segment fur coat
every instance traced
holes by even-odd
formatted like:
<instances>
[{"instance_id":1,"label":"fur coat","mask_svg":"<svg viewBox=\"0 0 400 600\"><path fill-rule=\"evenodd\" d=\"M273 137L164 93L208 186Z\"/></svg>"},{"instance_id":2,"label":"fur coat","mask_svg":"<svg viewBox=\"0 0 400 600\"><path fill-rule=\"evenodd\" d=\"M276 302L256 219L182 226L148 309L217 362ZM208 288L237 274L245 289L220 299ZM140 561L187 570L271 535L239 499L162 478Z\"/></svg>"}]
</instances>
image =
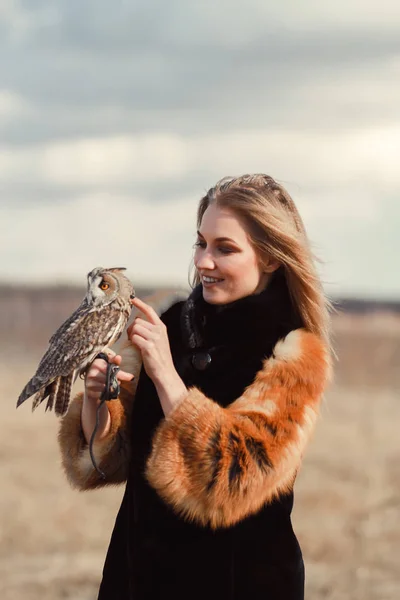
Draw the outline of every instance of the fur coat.
<instances>
[{"instance_id":1,"label":"fur coat","mask_svg":"<svg viewBox=\"0 0 400 600\"><path fill-rule=\"evenodd\" d=\"M174 304L162 317L167 327L174 364L188 389L187 398L165 418L152 382L141 367L139 358L132 345L123 352L123 368L140 374L133 384L124 384L119 399L107 403L113 420L108 438L95 445L95 458L108 479L101 481L92 466L80 424L81 395L74 400L62 422L59 437L64 468L72 485L83 490L126 481L126 487L107 554L99 596L99 600L153 600L165 598L200 600L301 600L304 596L304 570L301 551L291 525L294 481L307 443L315 423L321 398L329 376L330 362L328 350L320 338L304 329L292 305L284 276L279 270L265 291L221 307L207 304L203 299L201 286L196 287L187 301Z\"/></svg>"}]
</instances>

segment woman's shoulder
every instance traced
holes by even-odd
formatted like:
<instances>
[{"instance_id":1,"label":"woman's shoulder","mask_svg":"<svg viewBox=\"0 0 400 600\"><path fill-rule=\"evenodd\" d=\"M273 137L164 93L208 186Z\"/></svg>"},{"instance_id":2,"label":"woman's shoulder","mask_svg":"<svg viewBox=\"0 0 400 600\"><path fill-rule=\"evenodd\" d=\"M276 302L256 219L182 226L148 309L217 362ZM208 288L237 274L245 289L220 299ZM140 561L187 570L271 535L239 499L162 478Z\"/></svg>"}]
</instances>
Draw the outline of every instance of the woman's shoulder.
<instances>
[{"instance_id":1,"label":"woman's shoulder","mask_svg":"<svg viewBox=\"0 0 400 600\"><path fill-rule=\"evenodd\" d=\"M185 298L183 291L182 293L177 293L170 297L164 302L162 307L159 313L161 319L165 324L169 328L179 324L181 316L182 309L187 299L187 293Z\"/></svg>"},{"instance_id":2,"label":"woman's shoulder","mask_svg":"<svg viewBox=\"0 0 400 600\"><path fill-rule=\"evenodd\" d=\"M179 290L156 290L153 294L143 297L144 301L153 308L162 321L168 326L175 321L181 311L183 305L188 298L189 292L183 289Z\"/></svg>"}]
</instances>

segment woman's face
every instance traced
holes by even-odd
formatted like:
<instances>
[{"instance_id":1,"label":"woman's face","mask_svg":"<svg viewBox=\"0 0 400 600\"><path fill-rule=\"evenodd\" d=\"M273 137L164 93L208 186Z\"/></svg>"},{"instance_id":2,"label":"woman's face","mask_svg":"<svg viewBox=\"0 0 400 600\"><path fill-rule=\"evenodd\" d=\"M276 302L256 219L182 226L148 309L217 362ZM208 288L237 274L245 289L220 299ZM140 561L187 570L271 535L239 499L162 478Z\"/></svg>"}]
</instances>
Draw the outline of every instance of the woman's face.
<instances>
[{"instance_id":1,"label":"woman's face","mask_svg":"<svg viewBox=\"0 0 400 600\"><path fill-rule=\"evenodd\" d=\"M245 225L231 210L212 204L205 211L198 234L194 259L194 263L203 286L203 297L209 304L224 304L229 303L249 295L261 292L267 285L270 275L279 265L272 263L265 268L260 266L258 256L249 240Z\"/></svg>"}]
</instances>

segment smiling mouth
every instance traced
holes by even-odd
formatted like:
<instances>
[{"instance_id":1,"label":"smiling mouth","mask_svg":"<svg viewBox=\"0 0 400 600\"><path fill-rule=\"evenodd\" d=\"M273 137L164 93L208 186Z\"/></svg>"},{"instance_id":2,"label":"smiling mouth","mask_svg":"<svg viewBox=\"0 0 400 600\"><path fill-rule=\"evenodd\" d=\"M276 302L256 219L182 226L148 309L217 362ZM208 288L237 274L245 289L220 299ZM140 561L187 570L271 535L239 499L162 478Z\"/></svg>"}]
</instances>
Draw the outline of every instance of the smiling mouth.
<instances>
[{"instance_id":1,"label":"smiling mouth","mask_svg":"<svg viewBox=\"0 0 400 600\"><path fill-rule=\"evenodd\" d=\"M210 285L222 282L224 280L222 279L216 278L204 276L202 276L202 280L203 284Z\"/></svg>"}]
</instances>

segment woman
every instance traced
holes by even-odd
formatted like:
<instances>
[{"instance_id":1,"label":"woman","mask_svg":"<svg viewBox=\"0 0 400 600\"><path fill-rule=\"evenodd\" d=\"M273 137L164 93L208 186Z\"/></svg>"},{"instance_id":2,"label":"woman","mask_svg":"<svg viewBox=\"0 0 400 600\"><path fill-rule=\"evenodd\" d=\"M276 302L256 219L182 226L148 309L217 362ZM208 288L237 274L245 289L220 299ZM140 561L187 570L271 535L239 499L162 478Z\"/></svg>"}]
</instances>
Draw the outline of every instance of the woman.
<instances>
[{"instance_id":1,"label":"woman","mask_svg":"<svg viewBox=\"0 0 400 600\"><path fill-rule=\"evenodd\" d=\"M64 468L73 485L83 490L126 481L126 488L109 547L99 595L100 600L206 599L211 600L299 600L304 598L304 570L301 551L291 525L293 486L329 375L328 306L316 273L303 225L293 201L283 187L264 174L221 179L201 200L198 211L198 238L194 257L196 286L186 302L177 302L159 318L150 306L137 299L134 304L142 313L127 330L130 344L123 354L120 398L104 405L95 446L96 461L108 477L103 482L91 465L87 445L94 427L97 404L104 387L106 363L97 358L86 375L85 394L76 397L61 425L60 439ZM113 356L114 363L121 364L121 356Z\"/></svg>"}]
</instances>

